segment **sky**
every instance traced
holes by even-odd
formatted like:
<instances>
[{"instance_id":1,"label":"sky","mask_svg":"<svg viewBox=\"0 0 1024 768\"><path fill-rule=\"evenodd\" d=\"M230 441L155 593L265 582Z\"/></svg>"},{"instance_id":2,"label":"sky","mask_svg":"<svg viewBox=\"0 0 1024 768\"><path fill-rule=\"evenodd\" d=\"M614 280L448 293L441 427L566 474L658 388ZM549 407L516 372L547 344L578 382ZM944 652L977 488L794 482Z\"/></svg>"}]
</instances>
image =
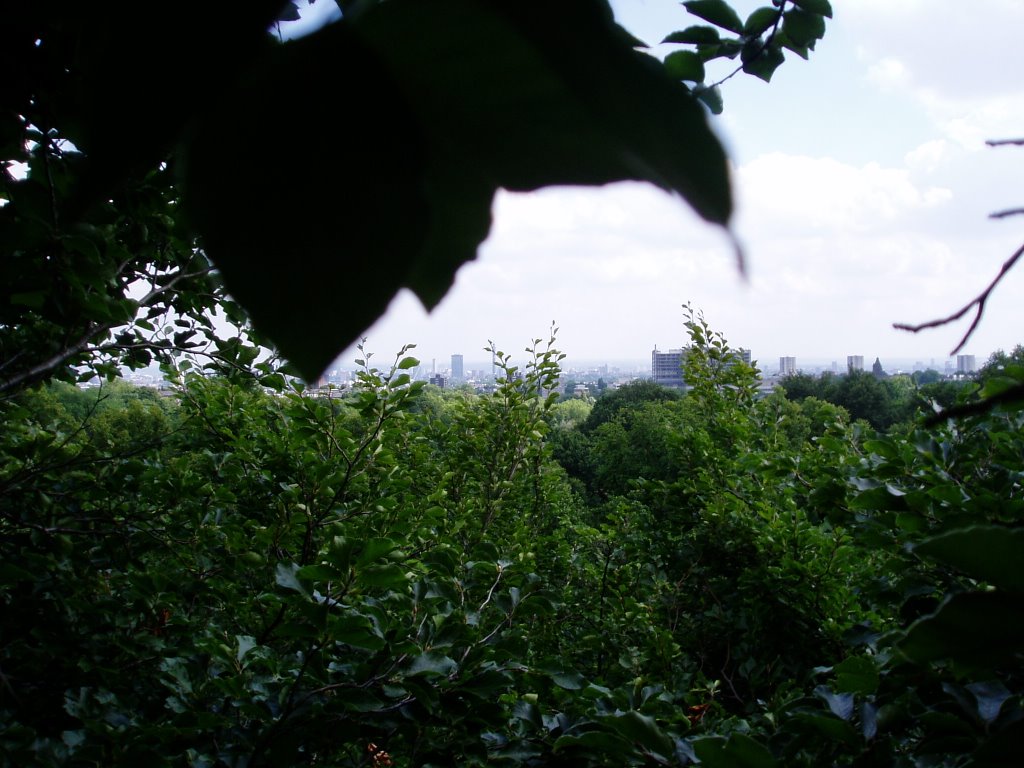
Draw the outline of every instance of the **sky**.
<instances>
[{"instance_id":1,"label":"sky","mask_svg":"<svg viewBox=\"0 0 1024 768\"><path fill-rule=\"evenodd\" d=\"M553 320L568 363L650 360L651 349L681 348L686 342L681 305L691 303L733 346L749 348L767 371L785 354L800 362L844 360L849 355L942 363L967 329L968 321L915 335L892 329L893 322L922 322L952 313L977 296L1024 240L1024 215L991 221L990 212L1023 206L1024 147L986 148L985 140L1024 137L1024 48L1017 39L1024 28L1024 4L1018 0L833 0L834 19L808 62L791 54L769 84L742 74L724 84L725 112L712 123L729 152L738 207L733 227L747 254L749 278L739 276L730 244L720 231L700 221L681 200L648 185L627 183L598 188L551 188L528 194L499 193L492 232L475 261L463 266L450 293L430 315L408 291L396 296L386 315L366 332L366 347L386 360L407 342L417 344L416 356L445 368L452 353L482 360L488 339L515 356L534 338L545 338ZM979 329L963 351L983 361L991 352L1024 342L1021 320L1024 272L1022 265L992 294ZM670 32L699 22L674 0L613 0L617 20L637 37L653 45ZM742 17L765 2L733 2ZM651 52L662 58L675 47L654 45ZM344 366L357 356L353 348L338 359Z\"/></svg>"}]
</instances>

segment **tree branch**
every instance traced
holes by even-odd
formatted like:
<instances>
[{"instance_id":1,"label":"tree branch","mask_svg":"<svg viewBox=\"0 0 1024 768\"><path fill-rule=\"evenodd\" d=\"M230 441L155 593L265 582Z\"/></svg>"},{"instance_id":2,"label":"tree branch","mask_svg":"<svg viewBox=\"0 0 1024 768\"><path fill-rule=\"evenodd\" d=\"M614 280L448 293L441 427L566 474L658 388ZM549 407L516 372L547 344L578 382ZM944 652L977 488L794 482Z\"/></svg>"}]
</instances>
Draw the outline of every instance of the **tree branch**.
<instances>
[{"instance_id":1,"label":"tree branch","mask_svg":"<svg viewBox=\"0 0 1024 768\"><path fill-rule=\"evenodd\" d=\"M999 219L1011 216L1024 214L1024 208L1014 208L988 214L990 219Z\"/></svg>"},{"instance_id":2,"label":"tree branch","mask_svg":"<svg viewBox=\"0 0 1024 768\"><path fill-rule=\"evenodd\" d=\"M993 291L1006 274L1011 270L1024 253L1024 244L1003 264L999 272L987 287L976 297L958 311L946 317L915 325L894 322L893 327L900 330L904 330L916 333L926 329L940 327L958 320L967 314L972 308L976 307L975 317L967 331L950 354L954 355L962 350L978 326L983 315L985 306Z\"/></svg>"}]
</instances>

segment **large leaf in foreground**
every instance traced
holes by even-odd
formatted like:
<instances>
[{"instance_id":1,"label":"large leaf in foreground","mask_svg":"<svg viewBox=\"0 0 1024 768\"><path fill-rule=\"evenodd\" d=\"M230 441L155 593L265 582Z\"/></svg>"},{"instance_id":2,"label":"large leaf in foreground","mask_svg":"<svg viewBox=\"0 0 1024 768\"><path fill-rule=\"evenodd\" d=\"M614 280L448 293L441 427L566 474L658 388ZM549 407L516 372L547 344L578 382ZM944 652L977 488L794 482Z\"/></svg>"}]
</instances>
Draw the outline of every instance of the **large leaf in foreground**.
<instances>
[{"instance_id":1,"label":"large leaf in foreground","mask_svg":"<svg viewBox=\"0 0 1024 768\"><path fill-rule=\"evenodd\" d=\"M626 179L646 180L682 195L704 219L724 225L732 212L725 156L701 109L684 88L670 79L659 62L632 49L632 39L614 22L607 4L585 0L553 4L542 12L515 3L474 0L391 0L298 42L279 46L241 90L196 133L185 172L188 208L228 286L259 327L307 377L313 377L377 318L400 287L411 288L429 309L449 290L459 266L473 257L489 230L491 202L496 189L528 190L555 184L601 184Z\"/></svg>"}]
</instances>

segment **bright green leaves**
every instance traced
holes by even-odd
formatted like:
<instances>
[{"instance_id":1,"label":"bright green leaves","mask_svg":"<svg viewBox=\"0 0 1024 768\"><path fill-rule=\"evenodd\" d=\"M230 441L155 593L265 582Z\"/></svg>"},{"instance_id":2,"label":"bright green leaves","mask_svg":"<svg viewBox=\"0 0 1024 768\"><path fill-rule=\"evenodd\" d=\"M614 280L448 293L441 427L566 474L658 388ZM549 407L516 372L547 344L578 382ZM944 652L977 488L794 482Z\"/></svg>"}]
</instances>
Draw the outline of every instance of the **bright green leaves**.
<instances>
[{"instance_id":1,"label":"bright green leaves","mask_svg":"<svg viewBox=\"0 0 1024 768\"><path fill-rule=\"evenodd\" d=\"M827 0L781 0L754 10L743 21L725 0L692 0L682 3L689 13L715 26L693 26L668 35L662 42L694 46L692 54L705 64L717 59L734 59L740 55L740 67L708 83L693 77L700 72L695 65L673 53L666 58L665 64L670 74L678 79L697 83L694 92L715 113L721 112L721 96L716 92L711 98L704 98L705 93L717 90L717 86L737 72L742 71L768 82L785 58L783 50L790 50L805 59L825 32L825 18L831 18L832 10ZM719 30L734 35L722 37Z\"/></svg>"},{"instance_id":2,"label":"bright green leaves","mask_svg":"<svg viewBox=\"0 0 1024 768\"><path fill-rule=\"evenodd\" d=\"M196 133L185 174L187 208L233 295L248 309L254 322L308 378L315 376L382 313L399 288L409 288L431 309L449 290L458 266L472 259L489 230L491 201L497 189L528 190L554 184L599 184L628 179L645 180L683 196L704 219L725 225L732 209L724 154L694 100L651 59L636 50L605 4L580 1L556 4L541 14L512 3L486 3L479 0L391 1L366 10L298 42L277 47ZM699 58L678 57L676 72L680 79L704 79Z\"/></svg>"}]
</instances>

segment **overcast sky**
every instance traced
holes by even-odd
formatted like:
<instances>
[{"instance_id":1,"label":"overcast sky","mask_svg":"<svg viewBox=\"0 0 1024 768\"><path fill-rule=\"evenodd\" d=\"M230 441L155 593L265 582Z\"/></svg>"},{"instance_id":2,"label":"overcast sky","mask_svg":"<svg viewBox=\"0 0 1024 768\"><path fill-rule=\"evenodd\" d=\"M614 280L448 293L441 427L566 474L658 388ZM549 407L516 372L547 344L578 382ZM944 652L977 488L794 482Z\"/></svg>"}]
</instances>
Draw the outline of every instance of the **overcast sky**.
<instances>
[{"instance_id":1,"label":"overcast sky","mask_svg":"<svg viewBox=\"0 0 1024 768\"><path fill-rule=\"evenodd\" d=\"M492 234L476 261L462 267L453 290L430 316L408 292L397 297L386 316L367 331L367 346L386 360L405 342L417 343L419 358L445 368L453 352L475 361L489 338L513 354L558 322L558 346L574 361L649 360L651 348L667 349L685 344L681 305L690 301L733 346L749 347L767 372L776 369L779 356L842 361L850 354L942 362L966 329L967 323L914 335L892 329L893 321L919 322L953 312L976 295L1024 240L1024 216L989 221L992 211L1024 206L1024 148L986 148L984 140L1024 137L1024 45L1024 3L1013 0L833 0L835 17L809 62L790 55L769 85L743 74L724 85L725 113L713 121L732 158L738 211L734 227L748 254L749 281L738 276L730 248L720 232L700 222L681 201L647 185L623 184L594 189L561 188L498 197ZM982 358L1023 341L1024 264L994 294L980 328L964 351ZM616 0L618 22L649 44L698 21L674 0ZM741 16L766 2L733 2ZM347 364L356 354L348 350L338 361ZM652 48L662 58L672 47Z\"/></svg>"}]
</instances>

